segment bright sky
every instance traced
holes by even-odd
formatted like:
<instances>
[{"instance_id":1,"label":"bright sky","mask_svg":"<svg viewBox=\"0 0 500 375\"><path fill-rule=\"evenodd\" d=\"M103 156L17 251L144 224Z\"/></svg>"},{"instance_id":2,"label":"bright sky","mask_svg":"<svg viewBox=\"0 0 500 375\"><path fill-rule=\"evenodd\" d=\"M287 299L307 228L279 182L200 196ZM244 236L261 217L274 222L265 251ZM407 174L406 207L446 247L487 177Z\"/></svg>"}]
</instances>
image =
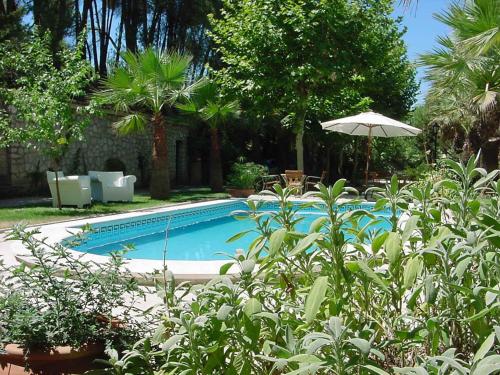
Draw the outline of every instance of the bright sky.
<instances>
[{"instance_id":1,"label":"bright sky","mask_svg":"<svg viewBox=\"0 0 500 375\"><path fill-rule=\"evenodd\" d=\"M420 53L431 51L437 44L436 37L440 35L444 35L449 32L449 28L433 18L433 13L440 13L443 9L444 11L453 0L414 0L414 3L408 9L401 5L397 6L393 16L403 16L403 25L407 27L407 32L404 37L406 43L408 48L408 54L411 61L415 61ZM421 83L420 89L421 91L418 97L418 101L422 102L429 86L427 82L423 81L423 68L418 68L417 78Z\"/></svg>"}]
</instances>

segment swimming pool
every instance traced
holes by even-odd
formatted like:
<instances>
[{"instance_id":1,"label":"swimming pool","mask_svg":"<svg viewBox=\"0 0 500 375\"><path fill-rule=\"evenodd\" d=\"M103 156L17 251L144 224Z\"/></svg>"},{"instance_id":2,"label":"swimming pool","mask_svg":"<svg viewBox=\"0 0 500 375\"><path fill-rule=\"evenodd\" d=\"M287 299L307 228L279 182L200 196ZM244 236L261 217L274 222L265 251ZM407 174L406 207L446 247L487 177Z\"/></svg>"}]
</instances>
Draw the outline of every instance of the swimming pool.
<instances>
[{"instance_id":1,"label":"swimming pool","mask_svg":"<svg viewBox=\"0 0 500 375\"><path fill-rule=\"evenodd\" d=\"M251 233L231 243L226 242L230 237L239 232L254 229L254 223L250 220L237 220L232 215L233 211L246 210L246 204L240 200L229 200L210 204L205 204L199 207L181 208L123 219L107 221L91 224L92 232L85 234L85 241L77 244L71 242L75 237L66 238L62 243L74 250L91 254L104 256L113 251L120 250L127 245L133 245L133 249L126 253L126 257L130 259L159 260L163 259L166 242L166 260L188 260L195 261L218 260L228 260L227 254L234 254L237 249L246 249L258 234ZM300 231L307 232L310 225L316 218L325 213L313 207L302 208L298 213L305 219L296 227ZM359 205L347 205L340 208L344 210L363 209L370 211L374 208L372 204L367 203ZM387 230L391 225L385 220L381 220L373 229ZM270 211L278 209L275 202L266 202L261 210ZM388 212L376 212L376 216L387 216ZM369 219L364 219L365 224Z\"/></svg>"}]
</instances>

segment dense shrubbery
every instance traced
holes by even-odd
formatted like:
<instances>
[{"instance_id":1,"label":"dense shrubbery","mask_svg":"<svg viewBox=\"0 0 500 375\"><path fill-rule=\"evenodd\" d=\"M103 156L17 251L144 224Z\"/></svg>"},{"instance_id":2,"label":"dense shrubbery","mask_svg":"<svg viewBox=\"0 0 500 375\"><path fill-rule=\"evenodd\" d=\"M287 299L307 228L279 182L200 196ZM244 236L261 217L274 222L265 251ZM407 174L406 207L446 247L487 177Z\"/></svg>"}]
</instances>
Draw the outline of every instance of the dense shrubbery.
<instances>
[{"instance_id":1,"label":"dense shrubbery","mask_svg":"<svg viewBox=\"0 0 500 375\"><path fill-rule=\"evenodd\" d=\"M235 188L242 189L253 189L260 178L268 173L268 171L266 167L262 165L251 162L240 161L233 164L230 175L228 177L227 182L228 186Z\"/></svg>"},{"instance_id":2,"label":"dense shrubbery","mask_svg":"<svg viewBox=\"0 0 500 375\"><path fill-rule=\"evenodd\" d=\"M70 346L77 348L90 343L106 343L120 346L127 342L136 340L139 335L141 325L137 319L138 315L134 306L135 301L145 295L137 283L123 268L125 259L118 253L113 253L105 264L84 261L73 254L60 244L50 245L43 239L39 238L37 230L27 230L22 227L15 227L9 235L8 239L21 241L29 252L32 267L22 262L18 267L5 267L0 257L0 345L13 343L23 347L26 352L37 349L53 349L58 346ZM120 330L115 326L120 324Z\"/></svg>"},{"instance_id":3,"label":"dense shrubbery","mask_svg":"<svg viewBox=\"0 0 500 375\"><path fill-rule=\"evenodd\" d=\"M263 192L278 199L280 209L276 212L262 212L258 202L248 201L248 212L237 214L255 221L258 237L246 252L221 269L221 276L205 285L169 287L169 311L153 335L141 340L119 360L116 355L110 360L116 373L135 373L204 374L214 372L228 374L300 374L397 373L424 374L428 373L489 374L500 370L500 346L499 311L500 183L497 179L498 171L489 174L476 166L478 160L472 159L465 166L446 160L448 172L454 177L399 188L396 178L383 190L373 191L378 198L374 209L390 209L391 232L375 231L364 224L367 216L372 221L381 219L364 210L344 211L338 208L357 202L344 197L350 190L341 179L330 187L320 186L320 192L308 193L320 199L327 215L314 221L307 233L297 232L297 224L302 220L289 200L291 192L277 187L277 193ZM231 264L237 264L241 272L237 280L225 275Z\"/></svg>"}]
</instances>

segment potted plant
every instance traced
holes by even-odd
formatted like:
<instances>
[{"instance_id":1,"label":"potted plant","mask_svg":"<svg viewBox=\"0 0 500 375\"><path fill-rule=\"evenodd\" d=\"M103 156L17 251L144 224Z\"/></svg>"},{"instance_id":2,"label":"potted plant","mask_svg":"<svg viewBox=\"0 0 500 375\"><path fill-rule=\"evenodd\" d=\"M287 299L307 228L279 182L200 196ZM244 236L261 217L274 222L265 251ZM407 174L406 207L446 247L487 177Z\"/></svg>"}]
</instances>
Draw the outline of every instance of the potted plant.
<instances>
[{"instance_id":1,"label":"potted plant","mask_svg":"<svg viewBox=\"0 0 500 375\"><path fill-rule=\"evenodd\" d=\"M255 193L255 185L260 178L268 173L267 168L265 166L251 162L245 162L241 160L233 164L230 175L228 176L227 183L228 187L227 190L232 197L245 198L254 193Z\"/></svg>"},{"instance_id":2,"label":"potted plant","mask_svg":"<svg viewBox=\"0 0 500 375\"><path fill-rule=\"evenodd\" d=\"M104 351L106 344L127 342L128 339L135 339L140 326L133 314L133 301L143 293L134 279L123 270L124 260L121 253L112 254L105 264L87 263L60 244L53 245L37 237L38 231L15 227L8 237L11 240L20 240L29 252L29 266L24 262L16 266L7 267L4 262L0 262L0 368L10 367L10 373L16 367L18 372L27 369L34 372L77 373L91 369L95 359L104 357Z\"/></svg>"}]
</instances>

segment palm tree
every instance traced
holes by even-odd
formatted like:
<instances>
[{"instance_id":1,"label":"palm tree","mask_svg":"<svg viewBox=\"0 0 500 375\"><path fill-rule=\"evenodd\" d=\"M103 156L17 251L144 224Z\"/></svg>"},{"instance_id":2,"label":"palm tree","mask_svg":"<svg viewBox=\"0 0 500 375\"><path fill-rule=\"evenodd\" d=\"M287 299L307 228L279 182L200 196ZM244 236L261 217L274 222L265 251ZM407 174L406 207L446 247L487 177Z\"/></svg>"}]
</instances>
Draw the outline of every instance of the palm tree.
<instances>
[{"instance_id":1,"label":"palm tree","mask_svg":"<svg viewBox=\"0 0 500 375\"><path fill-rule=\"evenodd\" d=\"M452 35L439 38L440 47L430 53L420 56L421 64L428 67L426 77L432 84L426 99L434 120L448 127L454 126L458 132L466 132L463 157L467 158L470 153L483 149L483 164L489 169L498 168L498 149L500 142L499 126L500 110L498 99L500 84L500 35L498 26L500 22L500 2L496 0L469 0L464 5L452 4L447 11L437 16L439 20L448 25L452 30Z\"/></svg>"},{"instance_id":2,"label":"palm tree","mask_svg":"<svg viewBox=\"0 0 500 375\"><path fill-rule=\"evenodd\" d=\"M229 120L239 115L239 104L237 101L225 100L221 95L215 83L207 79L203 79L196 91L187 102L177 105L177 108L186 113L195 115L209 126L211 141L210 166L210 186L213 192L218 192L223 191L223 181L221 156L219 128Z\"/></svg>"},{"instance_id":3,"label":"palm tree","mask_svg":"<svg viewBox=\"0 0 500 375\"><path fill-rule=\"evenodd\" d=\"M153 132L152 159L152 171L150 189L151 197L157 199L164 199L168 197L170 190L166 114L179 100L187 98L197 84L188 85L187 71L191 60L190 56L174 53L160 53L151 49L146 49L143 53L135 54L127 50L123 55L125 66L116 68L104 81L105 89L98 94L98 98L105 102L113 105L116 113L122 116L114 125L119 132L125 134L144 131L148 124L152 124Z\"/></svg>"}]
</instances>

